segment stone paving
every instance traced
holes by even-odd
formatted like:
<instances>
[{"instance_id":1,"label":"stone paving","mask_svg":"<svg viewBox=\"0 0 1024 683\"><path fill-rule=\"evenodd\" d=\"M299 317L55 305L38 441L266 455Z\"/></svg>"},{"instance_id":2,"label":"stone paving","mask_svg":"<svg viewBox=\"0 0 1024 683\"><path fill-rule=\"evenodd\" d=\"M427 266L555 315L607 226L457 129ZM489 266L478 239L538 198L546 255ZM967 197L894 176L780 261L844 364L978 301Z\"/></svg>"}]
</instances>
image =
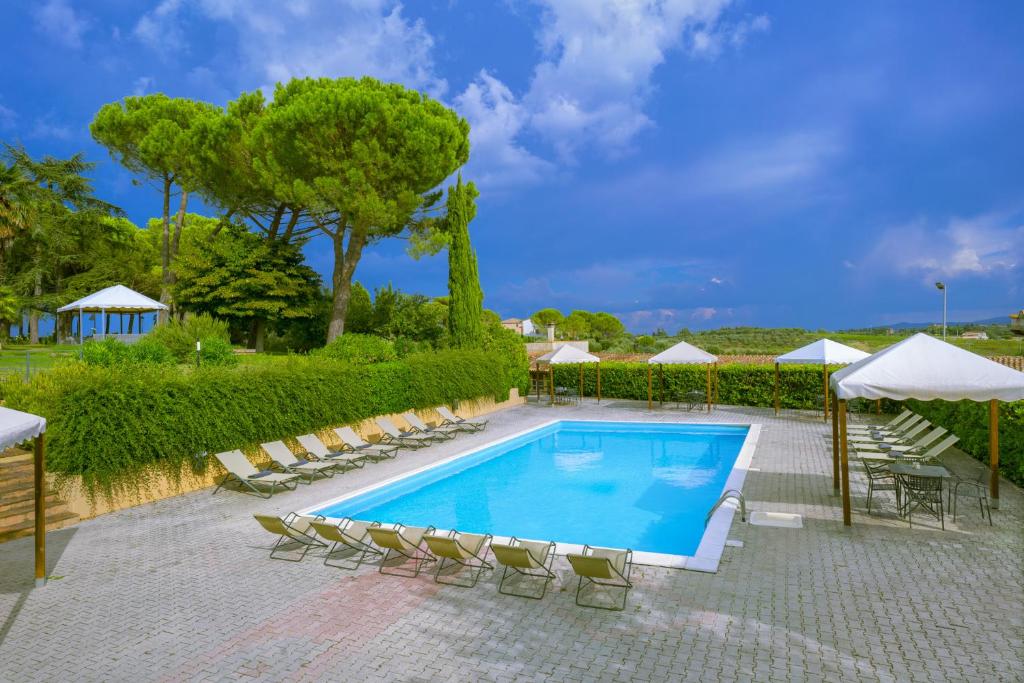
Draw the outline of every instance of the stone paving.
<instances>
[{"instance_id":1,"label":"stone paving","mask_svg":"<svg viewBox=\"0 0 1024 683\"><path fill-rule=\"evenodd\" d=\"M32 591L32 538L0 545L0 681L380 680L559 681L1019 681L1024 679L1024 533L1024 495L1007 482L991 528L965 500L958 522L943 530L922 516L912 530L892 513L893 498L881 493L877 515L866 515L864 479L852 465L854 527L842 527L840 501L832 492L827 430L822 420L790 413L777 420L769 411L721 407L712 414L648 411L643 403L607 402L571 408L523 406L495 413L485 434L471 435L265 500L229 491L211 497L209 489L106 515L49 535L49 586ZM270 537L252 521L252 512L284 513L300 509L555 417L574 417L760 423L765 426L744 489L750 509L801 513L804 529L754 527L735 519L730 535L744 546L726 548L718 574L638 566L625 613L576 608L565 558L555 562L561 583L540 602L498 595L494 575L471 589L437 586L428 575L412 580L378 575L373 565L352 573L323 566L315 556L295 564L267 559ZM955 453L953 468L967 474L981 465Z\"/></svg>"}]
</instances>

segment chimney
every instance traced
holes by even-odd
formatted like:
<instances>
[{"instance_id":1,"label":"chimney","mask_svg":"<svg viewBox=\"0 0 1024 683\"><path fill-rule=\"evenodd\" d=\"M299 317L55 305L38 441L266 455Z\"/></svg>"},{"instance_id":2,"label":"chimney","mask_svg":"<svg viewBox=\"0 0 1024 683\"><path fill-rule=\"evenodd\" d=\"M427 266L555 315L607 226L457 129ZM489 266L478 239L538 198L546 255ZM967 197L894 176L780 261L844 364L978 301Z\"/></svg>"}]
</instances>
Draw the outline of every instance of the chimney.
<instances>
[{"instance_id":1,"label":"chimney","mask_svg":"<svg viewBox=\"0 0 1024 683\"><path fill-rule=\"evenodd\" d=\"M547 338L549 342L554 342L555 338L555 326L552 322L546 325L547 331Z\"/></svg>"}]
</instances>

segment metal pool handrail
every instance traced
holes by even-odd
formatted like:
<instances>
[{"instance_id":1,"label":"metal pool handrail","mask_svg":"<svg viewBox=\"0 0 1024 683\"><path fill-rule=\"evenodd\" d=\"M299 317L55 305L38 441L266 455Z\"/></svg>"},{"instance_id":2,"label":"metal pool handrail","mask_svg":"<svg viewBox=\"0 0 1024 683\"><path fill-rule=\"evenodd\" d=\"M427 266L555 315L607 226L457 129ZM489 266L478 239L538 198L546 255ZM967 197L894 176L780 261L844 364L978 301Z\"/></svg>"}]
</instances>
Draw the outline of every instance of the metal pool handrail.
<instances>
[{"instance_id":1,"label":"metal pool handrail","mask_svg":"<svg viewBox=\"0 0 1024 683\"><path fill-rule=\"evenodd\" d=\"M731 498L738 500L741 512L741 521L746 521L746 509L744 496L741 492L735 489L728 489L723 493L715 504L711 508L706 517L704 526L706 528L709 523L711 518L716 510L727 500Z\"/></svg>"}]
</instances>

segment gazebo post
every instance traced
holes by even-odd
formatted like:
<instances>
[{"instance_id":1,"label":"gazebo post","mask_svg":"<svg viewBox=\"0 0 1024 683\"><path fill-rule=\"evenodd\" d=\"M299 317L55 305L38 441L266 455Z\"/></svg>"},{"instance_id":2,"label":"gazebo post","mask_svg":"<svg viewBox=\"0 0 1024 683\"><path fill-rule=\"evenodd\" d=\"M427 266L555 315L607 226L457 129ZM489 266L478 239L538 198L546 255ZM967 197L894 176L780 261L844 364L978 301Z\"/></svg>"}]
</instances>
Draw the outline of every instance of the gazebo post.
<instances>
[{"instance_id":1,"label":"gazebo post","mask_svg":"<svg viewBox=\"0 0 1024 683\"><path fill-rule=\"evenodd\" d=\"M652 369L649 363L647 365L648 369L647 376L648 410L652 410L653 407L652 402Z\"/></svg>"},{"instance_id":2,"label":"gazebo post","mask_svg":"<svg viewBox=\"0 0 1024 683\"><path fill-rule=\"evenodd\" d=\"M839 428L841 471L843 522L844 526L852 526L851 506L849 482L848 446L846 433L847 425L847 401L839 398L837 409L839 420Z\"/></svg>"},{"instance_id":3,"label":"gazebo post","mask_svg":"<svg viewBox=\"0 0 1024 683\"><path fill-rule=\"evenodd\" d=\"M881 415L881 399L876 399L876 415Z\"/></svg>"},{"instance_id":4,"label":"gazebo post","mask_svg":"<svg viewBox=\"0 0 1024 683\"><path fill-rule=\"evenodd\" d=\"M832 416L832 440L833 462L833 493L838 493L840 487L839 480L839 428L837 411L833 411Z\"/></svg>"},{"instance_id":5,"label":"gazebo post","mask_svg":"<svg viewBox=\"0 0 1024 683\"><path fill-rule=\"evenodd\" d=\"M597 363L597 400L599 404L601 401L601 372L600 362Z\"/></svg>"},{"instance_id":6,"label":"gazebo post","mask_svg":"<svg viewBox=\"0 0 1024 683\"><path fill-rule=\"evenodd\" d=\"M824 404L823 411L824 409L823 419L826 423L828 421L829 411L829 373L827 364L823 364L824 395Z\"/></svg>"},{"instance_id":7,"label":"gazebo post","mask_svg":"<svg viewBox=\"0 0 1024 683\"><path fill-rule=\"evenodd\" d=\"M774 408L776 417L780 414L780 365L777 361L775 364L774 399Z\"/></svg>"},{"instance_id":8,"label":"gazebo post","mask_svg":"<svg viewBox=\"0 0 1024 683\"><path fill-rule=\"evenodd\" d=\"M990 502L992 508L999 509L999 437L998 433L999 401L993 398L989 403L989 440L990 462L991 473L990 478Z\"/></svg>"},{"instance_id":9,"label":"gazebo post","mask_svg":"<svg viewBox=\"0 0 1024 683\"><path fill-rule=\"evenodd\" d=\"M44 434L40 433L34 440L34 460L35 546L35 587L40 587L46 584L46 561L45 557L46 541L45 500L45 449Z\"/></svg>"},{"instance_id":10,"label":"gazebo post","mask_svg":"<svg viewBox=\"0 0 1024 683\"><path fill-rule=\"evenodd\" d=\"M706 390L707 408L707 412L710 413L712 409L712 405L711 403L712 399L711 388L711 365L707 363L706 368Z\"/></svg>"}]
</instances>

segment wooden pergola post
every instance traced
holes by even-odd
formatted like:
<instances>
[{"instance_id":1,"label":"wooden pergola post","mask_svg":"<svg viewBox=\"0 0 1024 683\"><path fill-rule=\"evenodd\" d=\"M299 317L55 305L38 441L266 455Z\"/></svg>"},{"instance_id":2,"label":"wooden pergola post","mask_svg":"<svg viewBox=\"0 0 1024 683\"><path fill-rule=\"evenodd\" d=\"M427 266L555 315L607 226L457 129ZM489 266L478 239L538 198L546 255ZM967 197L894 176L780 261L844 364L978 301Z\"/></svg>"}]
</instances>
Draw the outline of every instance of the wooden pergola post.
<instances>
[{"instance_id":1,"label":"wooden pergola post","mask_svg":"<svg viewBox=\"0 0 1024 683\"><path fill-rule=\"evenodd\" d=\"M40 433L34 440L34 459L35 547L35 587L40 587L46 584L46 545L45 498L46 494L45 485L45 447L44 434Z\"/></svg>"},{"instance_id":2,"label":"wooden pergola post","mask_svg":"<svg viewBox=\"0 0 1024 683\"><path fill-rule=\"evenodd\" d=\"M707 412L710 413L712 409L712 402L711 385L711 364L706 364L706 390L707 408Z\"/></svg>"},{"instance_id":3,"label":"wooden pergola post","mask_svg":"<svg viewBox=\"0 0 1024 683\"><path fill-rule=\"evenodd\" d=\"M663 407L664 401L665 387L665 383L664 368L663 364L659 363L660 390L659 405Z\"/></svg>"},{"instance_id":4,"label":"wooden pergola post","mask_svg":"<svg viewBox=\"0 0 1024 683\"><path fill-rule=\"evenodd\" d=\"M990 478L990 506L996 509L999 509L999 438L998 431L999 409L999 401L993 398L989 403L989 437L990 467L991 471Z\"/></svg>"},{"instance_id":5,"label":"wooden pergola post","mask_svg":"<svg viewBox=\"0 0 1024 683\"><path fill-rule=\"evenodd\" d=\"M579 363L579 397L581 401L584 395L584 367L583 363Z\"/></svg>"},{"instance_id":6,"label":"wooden pergola post","mask_svg":"<svg viewBox=\"0 0 1024 683\"><path fill-rule=\"evenodd\" d=\"M829 378L828 365L823 363L824 397L824 408L823 406L824 413L823 418L826 423L828 421L829 411Z\"/></svg>"},{"instance_id":7,"label":"wooden pergola post","mask_svg":"<svg viewBox=\"0 0 1024 683\"><path fill-rule=\"evenodd\" d=\"M554 398L555 390L554 392L553 373L553 363L549 363L549 383L550 399L552 406L554 403Z\"/></svg>"},{"instance_id":8,"label":"wooden pergola post","mask_svg":"<svg viewBox=\"0 0 1024 683\"><path fill-rule=\"evenodd\" d=\"M776 417L780 414L780 365L777 361L775 364L774 398L774 408Z\"/></svg>"},{"instance_id":9,"label":"wooden pergola post","mask_svg":"<svg viewBox=\"0 0 1024 683\"><path fill-rule=\"evenodd\" d=\"M647 365L647 382L648 404L648 410L652 410L653 406L652 387L652 368L649 362Z\"/></svg>"},{"instance_id":10,"label":"wooden pergola post","mask_svg":"<svg viewBox=\"0 0 1024 683\"><path fill-rule=\"evenodd\" d=\"M600 362L597 362L597 399L599 404L601 400L601 373Z\"/></svg>"},{"instance_id":11,"label":"wooden pergola post","mask_svg":"<svg viewBox=\"0 0 1024 683\"><path fill-rule=\"evenodd\" d=\"M840 455L843 516L843 526L852 526L851 504L849 482L848 444L847 439L847 401L839 398L837 408L839 423Z\"/></svg>"},{"instance_id":12,"label":"wooden pergola post","mask_svg":"<svg viewBox=\"0 0 1024 683\"><path fill-rule=\"evenodd\" d=\"M538 405L540 400L541 384L542 384L541 380L540 369L539 363L535 365L535 369L533 375L533 379L535 383Z\"/></svg>"},{"instance_id":13,"label":"wooden pergola post","mask_svg":"<svg viewBox=\"0 0 1024 683\"><path fill-rule=\"evenodd\" d=\"M834 494L838 493L840 488L839 475L839 428L837 411L833 411L832 416L832 439L833 461L833 488Z\"/></svg>"},{"instance_id":14,"label":"wooden pergola post","mask_svg":"<svg viewBox=\"0 0 1024 683\"><path fill-rule=\"evenodd\" d=\"M719 365L717 360L714 365L714 379L713 383L714 395L714 404L717 406L719 403L719 388L720 384L719 377Z\"/></svg>"}]
</instances>

